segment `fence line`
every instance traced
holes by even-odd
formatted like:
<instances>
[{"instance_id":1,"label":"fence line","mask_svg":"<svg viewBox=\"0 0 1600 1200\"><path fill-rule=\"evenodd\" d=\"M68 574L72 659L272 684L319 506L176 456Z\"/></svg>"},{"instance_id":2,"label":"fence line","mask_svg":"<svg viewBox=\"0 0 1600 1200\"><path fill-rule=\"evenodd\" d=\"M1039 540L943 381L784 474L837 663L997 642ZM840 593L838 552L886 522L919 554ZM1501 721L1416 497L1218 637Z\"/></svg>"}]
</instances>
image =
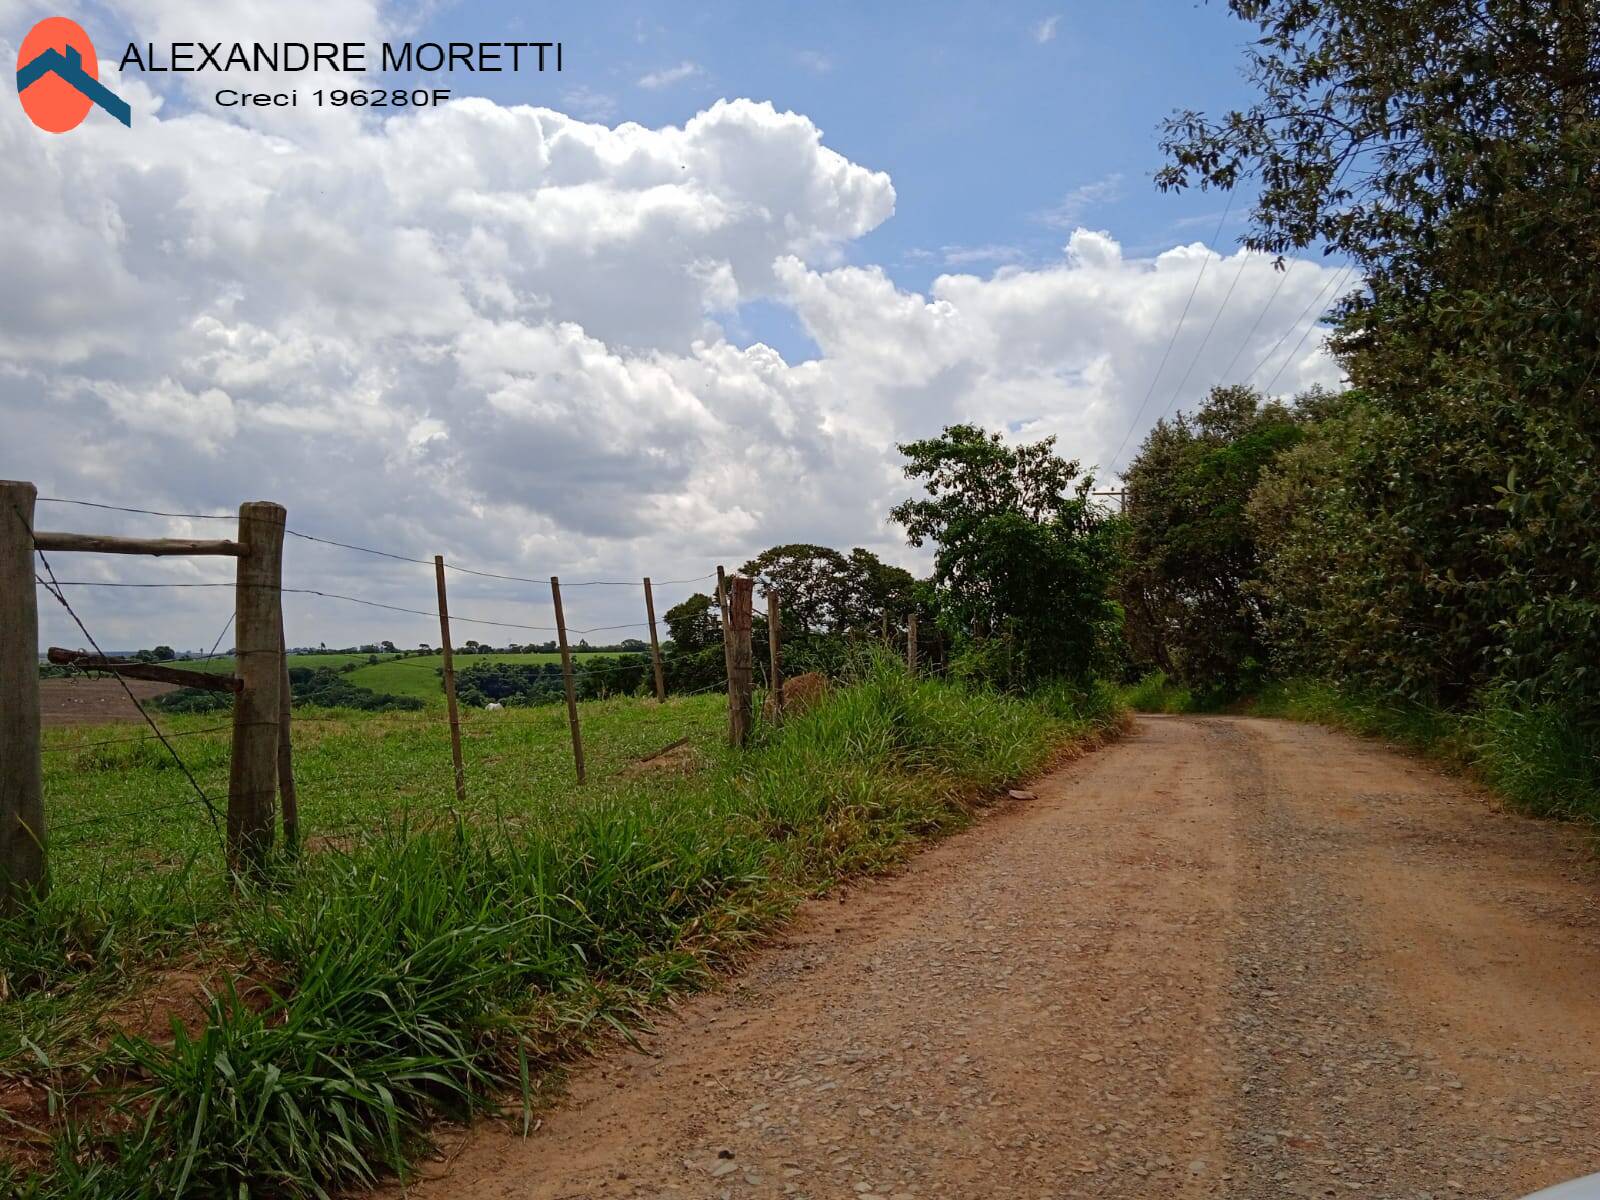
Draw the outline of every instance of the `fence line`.
<instances>
[{"instance_id":1,"label":"fence line","mask_svg":"<svg viewBox=\"0 0 1600 1200\"><path fill-rule=\"evenodd\" d=\"M183 546L188 552L232 554L240 560L239 577L232 583L201 580L134 581L89 579L38 581L68 610L91 645L95 642L65 597L66 588L235 588L238 605L208 654L164 661L202 661L222 657L216 651L237 618L241 626L239 652L232 655L235 675L248 676L235 702L235 722L165 733L122 682L153 733L48 747L52 754L86 751L105 746L160 739L209 809L208 796L171 741L234 729L234 744L230 758L229 859L235 854L235 798L248 793L258 814L264 807L270 822L271 780L275 776L287 817L293 777L287 753L279 753L270 773L258 762L240 786L241 730L241 707L253 713L245 726L272 726L274 746L284 750L291 718L288 707L287 646L281 635L281 608L283 596L310 596L440 621L440 658L393 652L378 657L378 664L399 663L428 667L443 678L449 713L454 805L447 792L434 807L408 795L406 805L444 814L466 806L467 761L462 736L463 720L454 696L455 653L450 630L457 623L556 635L578 783L588 780L575 686L577 677L610 677L626 672L649 685L653 673L657 700L667 695L649 576L636 581L597 579L566 583L566 587L642 587L646 620L581 627L566 626L561 581L483 570L446 561L442 555L430 560L288 528L281 507L249 503L237 514L181 513L57 497L40 497L43 502L78 505L92 509L195 520L240 520L240 542L208 542L94 537L90 535L47 535L61 548L143 553L171 553ZM262 534L250 524L253 509L273 510L273 534L434 569L438 606L432 610L313 587L286 587L281 577L281 547L252 555L250 547ZM701 575L655 581L657 586L683 586L716 579L715 595L725 646L721 677L675 695L687 698L726 688L729 695L729 739L743 746L754 724L751 579L727 573L720 567ZM446 596L446 573L547 588L556 619L553 626L452 614ZM585 635L647 629L650 648L609 652L638 655L637 660L588 668L574 665L568 635ZM781 689L780 640L776 596L769 596L769 662L761 664L773 685ZM341 776L318 769L311 788L369 781L371 774ZM64 830L128 817L127 811L68 821L58 827ZM917 670L915 619L908 630L907 668ZM185 803L139 807L140 818L184 807ZM341 724L339 718L292 717L310 723ZM267 623L275 623L277 636L272 647L265 645ZM111 660L109 673L123 679L115 667L128 665ZM432 780L433 771L423 769L420 780ZM781 720L781 693L773 708ZM265 662L270 661L273 679L267 680ZM482 656L497 662L497 651Z\"/></svg>"},{"instance_id":2,"label":"fence line","mask_svg":"<svg viewBox=\"0 0 1600 1200\"><path fill-rule=\"evenodd\" d=\"M75 505L103 510L174 518L216 520L236 520L236 514L213 514L169 512L70 498L39 496L36 502ZM429 567L435 565L431 559L418 558L396 552L342 541L286 527L284 531L287 535L303 540ZM494 579L545 585L548 579L498 573L448 562L444 565L448 571ZM612 586L635 586L632 580L567 581L565 587ZM657 581L664 585L700 582L713 577L715 572L693 578Z\"/></svg>"}]
</instances>

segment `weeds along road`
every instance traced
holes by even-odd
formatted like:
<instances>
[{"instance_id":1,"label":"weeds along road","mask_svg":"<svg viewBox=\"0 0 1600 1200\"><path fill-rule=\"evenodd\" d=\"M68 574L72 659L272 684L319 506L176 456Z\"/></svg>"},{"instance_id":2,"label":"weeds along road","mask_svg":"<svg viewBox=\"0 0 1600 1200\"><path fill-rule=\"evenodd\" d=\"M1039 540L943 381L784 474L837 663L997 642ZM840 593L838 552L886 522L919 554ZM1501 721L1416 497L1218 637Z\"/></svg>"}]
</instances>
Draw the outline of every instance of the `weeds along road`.
<instances>
[{"instance_id":1,"label":"weeds along road","mask_svg":"<svg viewBox=\"0 0 1600 1200\"><path fill-rule=\"evenodd\" d=\"M1141 718L1129 737L1041 782L1037 800L1014 805L921 857L901 876L810 907L745 977L667 1017L642 1053L625 1051L576 1070L568 1097L530 1138L484 1127L412 1194L430 1200L500 1197L919 1197L1512 1197L1600 1167L1600 875L1577 830L1498 813L1468 787L1378 747L1317 728L1247 718Z\"/></svg>"}]
</instances>

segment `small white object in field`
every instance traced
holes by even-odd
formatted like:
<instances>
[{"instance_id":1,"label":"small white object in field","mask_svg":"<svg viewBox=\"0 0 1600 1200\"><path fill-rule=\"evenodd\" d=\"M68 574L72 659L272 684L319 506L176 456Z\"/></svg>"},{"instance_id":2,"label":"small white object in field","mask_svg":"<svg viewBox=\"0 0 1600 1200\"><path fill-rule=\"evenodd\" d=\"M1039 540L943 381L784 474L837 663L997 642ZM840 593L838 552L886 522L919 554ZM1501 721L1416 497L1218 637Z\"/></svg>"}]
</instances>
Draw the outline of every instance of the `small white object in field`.
<instances>
[{"instance_id":1,"label":"small white object in field","mask_svg":"<svg viewBox=\"0 0 1600 1200\"><path fill-rule=\"evenodd\" d=\"M503 709L503 705L498 702L490 702L484 706L487 711L498 711Z\"/></svg>"},{"instance_id":2,"label":"small white object in field","mask_svg":"<svg viewBox=\"0 0 1600 1200\"><path fill-rule=\"evenodd\" d=\"M1018 800L1033 800L1037 798L1036 793L1032 791L1024 790L1017 790L1013 789L1008 791L1008 796L1013 799Z\"/></svg>"},{"instance_id":3,"label":"small white object in field","mask_svg":"<svg viewBox=\"0 0 1600 1200\"><path fill-rule=\"evenodd\" d=\"M1552 1187L1529 1196L1524 1200L1600 1200L1600 1174L1595 1174Z\"/></svg>"}]
</instances>

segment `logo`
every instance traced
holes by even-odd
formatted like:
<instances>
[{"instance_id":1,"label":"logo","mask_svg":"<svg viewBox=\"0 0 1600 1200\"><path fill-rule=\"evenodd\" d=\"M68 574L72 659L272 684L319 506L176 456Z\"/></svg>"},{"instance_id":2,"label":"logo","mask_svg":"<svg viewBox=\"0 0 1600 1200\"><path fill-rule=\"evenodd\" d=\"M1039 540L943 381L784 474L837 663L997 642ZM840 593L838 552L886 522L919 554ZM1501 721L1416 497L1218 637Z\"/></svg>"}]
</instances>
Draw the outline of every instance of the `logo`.
<instances>
[{"instance_id":1,"label":"logo","mask_svg":"<svg viewBox=\"0 0 1600 1200\"><path fill-rule=\"evenodd\" d=\"M64 17L51 17L37 22L24 39L17 59L17 86L22 107L34 124L47 132L64 133L77 127L97 105L126 126L131 126L131 111L128 104L98 81L98 58L87 34L78 24Z\"/></svg>"}]
</instances>

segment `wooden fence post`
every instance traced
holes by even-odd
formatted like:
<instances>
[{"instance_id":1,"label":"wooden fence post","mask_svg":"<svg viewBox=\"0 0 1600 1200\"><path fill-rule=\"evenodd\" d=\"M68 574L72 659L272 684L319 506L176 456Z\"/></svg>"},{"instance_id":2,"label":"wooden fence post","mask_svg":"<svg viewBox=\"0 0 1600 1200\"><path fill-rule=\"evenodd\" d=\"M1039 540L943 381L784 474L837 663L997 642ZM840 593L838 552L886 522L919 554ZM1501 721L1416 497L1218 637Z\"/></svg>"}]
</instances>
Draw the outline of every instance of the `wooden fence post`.
<instances>
[{"instance_id":1,"label":"wooden fence post","mask_svg":"<svg viewBox=\"0 0 1600 1200\"><path fill-rule=\"evenodd\" d=\"M666 695L663 666L658 636L651 581L649 577L644 577L643 582L649 628L656 697L659 702L664 702Z\"/></svg>"},{"instance_id":2,"label":"wooden fence post","mask_svg":"<svg viewBox=\"0 0 1600 1200\"><path fill-rule=\"evenodd\" d=\"M887 610L882 613L881 620L881 642L886 649L890 645L890 622Z\"/></svg>"},{"instance_id":3,"label":"wooden fence post","mask_svg":"<svg viewBox=\"0 0 1600 1200\"><path fill-rule=\"evenodd\" d=\"M464 806L466 799L464 764L460 730L460 723L453 662L453 648L449 623L445 567L442 555L435 555L437 597L441 631L441 647L443 663L443 677L450 734L456 804Z\"/></svg>"},{"instance_id":4,"label":"wooden fence post","mask_svg":"<svg viewBox=\"0 0 1600 1200\"><path fill-rule=\"evenodd\" d=\"M578 784L586 783L586 770L578 714L572 663L565 624L558 577L551 576L552 597L560 648L565 694Z\"/></svg>"},{"instance_id":5,"label":"wooden fence post","mask_svg":"<svg viewBox=\"0 0 1600 1200\"><path fill-rule=\"evenodd\" d=\"M35 587L33 524L36 496L33 483L0 480L0 602L5 608L0 613L0 911L8 910L23 893L42 895L48 886L46 840L43 809L40 722L37 597Z\"/></svg>"},{"instance_id":6,"label":"wooden fence post","mask_svg":"<svg viewBox=\"0 0 1600 1200\"><path fill-rule=\"evenodd\" d=\"M774 724L781 723L784 715L784 701L780 649L780 604L776 590L767 592L769 657L770 663L770 685L773 702Z\"/></svg>"},{"instance_id":7,"label":"wooden fence post","mask_svg":"<svg viewBox=\"0 0 1600 1200\"><path fill-rule=\"evenodd\" d=\"M752 720L753 662L752 641L752 614L753 580L742 576L734 576L730 582L727 634L725 642L728 658L729 729L730 743L736 748L745 747Z\"/></svg>"},{"instance_id":8,"label":"wooden fence post","mask_svg":"<svg viewBox=\"0 0 1600 1200\"><path fill-rule=\"evenodd\" d=\"M284 675L281 602L282 554L286 511L274 502L254 501L240 506L238 540L240 547L236 578L236 639L235 672L242 683L234 704L227 827L227 859L235 872L256 872L262 867L274 841L282 685Z\"/></svg>"},{"instance_id":9,"label":"wooden fence post","mask_svg":"<svg viewBox=\"0 0 1600 1200\"><path fill-rule=\"evenodd\" d=\"M907 658L908 672L914 676L917 671L918 649L918 618L916 612L908 614L907 623L908 630L907 637Z\"/></svg>"},{"instance_id":10,"label":"wooden fence post","mask_svg":"<svg viewBox=\"0 0 1600 1200\"><path fill-rule=\"evenodd\" d=\"M277 777L285 848L292 852L299 849L300 835L298 820L297 792L293 770L291 726L293 696L287 661L287 648L280 612L279 643L283 656L279 711L279 736L277 752Z\"/></svg>"}]
</instances>

